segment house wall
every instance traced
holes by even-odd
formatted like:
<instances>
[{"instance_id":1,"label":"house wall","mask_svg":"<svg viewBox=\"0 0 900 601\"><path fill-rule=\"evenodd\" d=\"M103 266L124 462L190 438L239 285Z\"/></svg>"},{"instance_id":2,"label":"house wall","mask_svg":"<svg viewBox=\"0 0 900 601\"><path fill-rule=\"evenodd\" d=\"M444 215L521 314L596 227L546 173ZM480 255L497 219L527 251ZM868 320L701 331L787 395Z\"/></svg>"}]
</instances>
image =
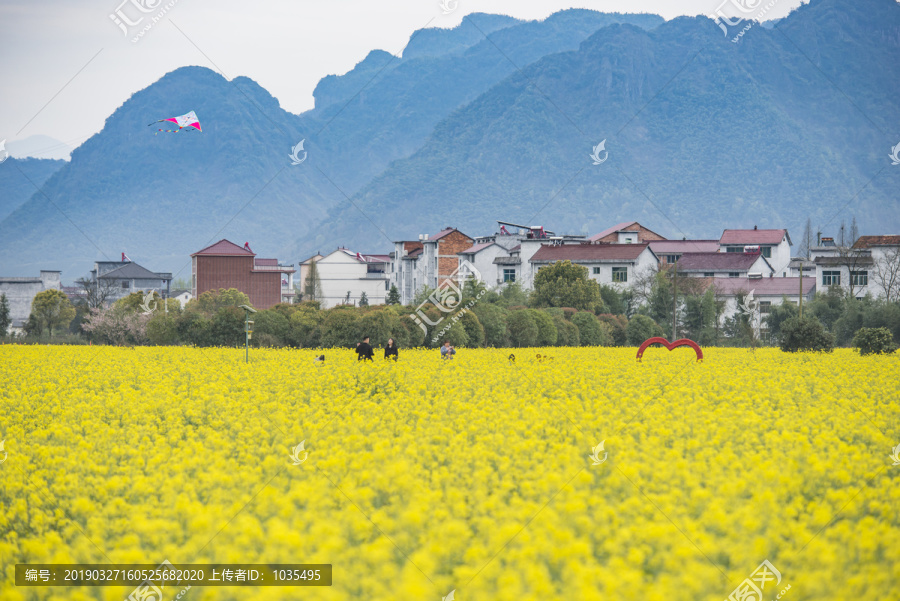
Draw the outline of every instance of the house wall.
<instances>
[{"instance_id":1,"label":"house wall","mask_svg":"<svg viewBox=\"0 0 900 601\"><path fill-rule=\"evenodd\" d=\"M385 284L390 282L389 272L379 277L368 277L367 272L367 264L352 257L341 251L336 251L320 260L317 264L323 292L322 308L328 308L347 303L347 292L350 292L349 303L357 304L364 291L370 305L384 304L387 292Z\"/></svg>"},{"instance_id":2,"label":"house wall","mask_svg":"<svg viewBox=\"0 0 900 601\"><path fill-rule=\"evenodd\" d=\"M276 271L266 272L252 272L254 261L252 256L201 256L193 257L195 283L193 293L195 298L207 291L213 291L223 288L234 288L248 295L251 305L257 309L267 309L281 302L281 281L282 273Z\"/></svg>"},{"instance_id":3,"label":"house wall","mask_svg":"<svg viewBox=\"0 0 900 601\"><path fill-rule=\"evenodd\" d=\"M831 286L824 284L824 271L840 271L840 287L850 293L850 269L847 265L836 266L816 265L816 286L818 290L825 291ZM874 283L873 274L874 267L871 265L860 266L853 271L866 271L868 275L868 286L853 286L853 295L858 298L864 297L867 293L873 296L883 295L883 291Z\"/></svg>"},{"instance_id":4,"label":"house wall","mask_svg":"<svg viewBox=\"0 0 900 601\"><path fill-rule=\"evenodd\" d=\"M459 260L458 253L472 246L473 239L457 231L454 231L436 241L436 247L437 269L435 273L436 282L431 287L436 287L442 281L453 276L459 266Z\"/></svg>"},{"instance_id":5,"label":"house wall","mask_svg":"<svg viewBox=\"0 0 900 601\"><path fill-rule=\"evenodd\" d=\"M17 332L21 332L21 327L28 318L31 312L31 305L34 298L39 292L51 289L61 289L61 272L55 271L40 271L40 277L22 277L0 278L0 294L6 295L10 308L10 317L13 323L13 329Z\"/></svg>"},{"instance_id":6,"label":"house wall","mask_svg":"<svg viewBox=\"0 0 900 601\"><path fill-rule=\"evenodd\" d=\"M519 267L517 266L509 266L497 265L493 263L495 258L501 256L508 256L508 252L503 248L497 245L493 245L473 254L459 255L459 262L460 266L466 260L470 261L479 272L484 283L489 289L499 287L503 282L502 269L505 267ZM518 279L518 268L517 270L517 281Z\"/></svg>"}]
</instances>

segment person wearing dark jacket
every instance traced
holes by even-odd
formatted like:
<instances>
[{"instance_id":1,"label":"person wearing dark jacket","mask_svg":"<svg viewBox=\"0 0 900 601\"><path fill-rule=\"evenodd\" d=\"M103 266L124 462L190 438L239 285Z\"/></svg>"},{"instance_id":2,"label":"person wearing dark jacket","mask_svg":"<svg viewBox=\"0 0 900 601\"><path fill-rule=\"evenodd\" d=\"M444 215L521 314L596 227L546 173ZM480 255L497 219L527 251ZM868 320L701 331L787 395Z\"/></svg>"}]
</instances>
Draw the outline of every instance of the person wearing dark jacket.
<instances>
[{"instance_id":1,"label":"person wearing dark jacket","mask_svg":"<svg viewBox=\"0 0 900 601\"><path fill-rule=\"evenodd\" d=\"M384 359L392 359L396 362L399 358L398 349L393 338L389 338L387 345L384 350Z\"/></svg>"},{"instance_id":2,"label":"person wearing dark jacket","mask_svg":"<svg viewBox=\"0 0 900 601\"><path fill-rule=\"evenodd\" d=\"M374 352L369 342L369 337L365 337L361 343L357 347L356 351L358 355L358 361L366 360L371 361L373 360Z\"/></svg>"}]
</instances>

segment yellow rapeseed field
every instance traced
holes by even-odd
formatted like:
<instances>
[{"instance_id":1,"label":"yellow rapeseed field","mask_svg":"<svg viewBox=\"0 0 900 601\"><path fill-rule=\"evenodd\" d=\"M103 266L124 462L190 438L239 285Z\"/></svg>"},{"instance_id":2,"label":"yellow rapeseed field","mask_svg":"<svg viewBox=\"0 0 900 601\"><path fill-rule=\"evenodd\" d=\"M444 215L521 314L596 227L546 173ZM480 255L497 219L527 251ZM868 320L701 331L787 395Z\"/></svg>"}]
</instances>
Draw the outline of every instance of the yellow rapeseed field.
<instances>
[{"instance_id":1,"label":"yellow rapeseed field","mask_svg":"<svg viewBox=\"0 0 900 601\"><path fill-rule=\"evenodd\" d=\"M0 346L0 504L0 600L51 599L121 601L134 587L28 588L14 586L15 563L333 563L334 585L320 588L191 588L182 599L293 599L341 601L539 601L723 601L766 559L781 576L764 587L763 600L900 600L900 468L889 456L900 440L900 357L862 357L846 349L826 355L784 354L777 350L705 349L705 362L696 363L689 349L650 349L638 364L633 349L557 348L511 350L460 350L453 361L442 362L434 350L401 350L400 363L358 364L351 350L327 350L325 366L313 364L314 350L252 350L245 365L243 349ZM290 451L303 440L308 456L293 466Z\"/></svg>"}]
</instances>

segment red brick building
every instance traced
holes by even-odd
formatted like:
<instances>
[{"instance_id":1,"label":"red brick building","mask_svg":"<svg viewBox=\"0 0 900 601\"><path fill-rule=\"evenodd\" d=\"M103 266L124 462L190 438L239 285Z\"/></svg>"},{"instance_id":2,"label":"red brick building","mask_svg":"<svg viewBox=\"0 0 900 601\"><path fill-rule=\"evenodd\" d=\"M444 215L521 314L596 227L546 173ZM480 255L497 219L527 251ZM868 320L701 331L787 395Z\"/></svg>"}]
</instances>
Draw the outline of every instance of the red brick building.
<instances>
[{"instance_id":1,"label":"red brick building","mask_svg":"<svg viewBox=\"0 0 900 601\"><path fill-rule=\"evenodd\" d=\"M586 239L591 242L600 244L607 243L613 244L620 243L620 244L631 243L637 244L660 240L667 240L664 237L648 229L637 222L622 222Z\"/></svg>"},{"instance_id":2,"label":"red brick building","mask_svg":"<svg viewBox=\"0 0 900 601\"><path fill-rule=\"evenodd\" d=\"M278 260L257 258L247 243L242 247L224 239L191 255L192 259L192 293L194 298L207 291L234 288L248 295L251 305L257 309L267 309L279 303L292 303L294 298L293 275L296 270L290 265L279 264Z\"/></svg>"}]
</instances>

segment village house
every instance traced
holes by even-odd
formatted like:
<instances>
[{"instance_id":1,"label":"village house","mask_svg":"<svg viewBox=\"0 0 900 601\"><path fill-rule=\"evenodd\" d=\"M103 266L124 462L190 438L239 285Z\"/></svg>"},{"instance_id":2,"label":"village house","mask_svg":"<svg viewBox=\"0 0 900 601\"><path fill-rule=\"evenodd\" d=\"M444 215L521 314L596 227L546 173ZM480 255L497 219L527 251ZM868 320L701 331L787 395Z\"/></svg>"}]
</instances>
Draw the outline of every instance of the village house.
<instances>
[{"instance_id":1,"label":"village house","mask_svg":"<svg viewBox=\"0 0 900 601\"><path fill-rule=\"evenodd\" d=\"M321 294L319 300L323 309L341 305L358 305L364 292L369 305L384 304L390 284L390 274L391 256L384 254L363 254L343 248L339 248L315 261L321 288ZM312 261L315 257L310 257L304 264Z\"/></svg>"},{"instance_id":2,"label":"village house","mask_svg":"<svg viewBox=\"0 0 900 601\"><path fill-rule=\"evenodd\" d=\"M774 275L775 271L766 258L757 249L739 253L734 252L716 253L684 253L675 265L680 274L695 277L734 278L761 277L769 278Z\"/></svg>"},{"instance_id":3,"label":"village house","mask_svg":"<svg viewBox=\"0 0 900 601\"><path fill-rule=\"evenodd\" d=\"M91 284L96 287L103 287L107 292L105 304L110 304L121 298L136 292L144 293L154 291L164 298L169 298L171 282L173 278L171 273L163 272L153 272L134 262L127 259L123 253L123 261L99 261L94 263L94 268L90 273Z\"/></svg>"},{"instance_id":4,"label":"village house","mask_svg":"<svg viewBox=\"0 0 900 601\"><path fill-rule=\"evenodd\" d=\"M715 253L719 252L720 248L718 240L652 240L649 243L650 250L660 259L660 265L671 265L678 261L684 253Z\"/></svg>"},{"instance_id":5,"label":"village house","mask_svg":"<svg viewBox=\"0 0 900 601\"><path fill-rule=\"evenodd\" d=\"M575 244L543 245L530 259L535 275L541 267L560 261L569 261L587 268L589 277L602 285L610 285L620 290L631 287L637 274L654 269L658 264L658 258L646 243L596 244Z\"/></svg>"},{"instance_id":6,"label":"village house","mask_svg":"<svg viewBox=\"0 0 900 601\"><path fill-rule=\"evenodd\" d=\"M714 278L710 280L718 299L725 301L720 322L741 312L748 314L756 336L765 339L768 335L768 329L765 324L765 319L774 307L786 301L798 305L802 296L804 304L814 299L816 288L816 279L811 277L794 277L777 277L753 278L742 277L738 278ZM743 298L744 307L738 305L738 295ZM748 298L752 292L752 299Z\"/></svg>"},{"instance_id":7,"label":"village house","mask_svg":"<svg viewBox=\"0 0 900 601\"><path fill-rule=\"evenodd\" d=\"M248 295L252 307L259 309L267 309L279 303L292 303L295 296L293 281L293 275L296 271L292 265L280 264L277 259L268 259L258 258L247 243L242 247L227 240L223 239L191 255L192 259L192 284L191 297L196 298L205 292L234 288Z\"/></svg>"},{"instance_id":8,"label":"village house","mask_svg":"<svg viewBox=\"0 0 900 601\"><path fill-rule=\"evenodd\" d=\"M0 295L5 295L9 304L11 324L8 334L21 334L31 312L32 301L38 293L52 289L61 290L61 271L41 270L38 277L0 277Z\"/></svg>"},{"instance_id":9,"label":"village house","mask_svg":"<svg viewBox=\"0 0 900 601\"><path fill-rule=\"evenodd\" d=\"M445 280L456 276L460 263L459 253L472 247L474 240L453 227L448 227L432 236L426 234L420 235L418 241L398 241L394 243L394 250L389 256L391 265L390 283L397 286L403 304L411 303L417 292L427 287L435 289Z\"/></svg>"},{"instance_id":10,"label":"village house","mask_svg":"<svg viewBox=\"0 0 900 601\"><path fill-rule=\"evenodd\" d=\"M666 238L658 234L636 222L624 222L613 226L597 234L588 237L587 240L592 243L603 244L621 244L642 243L657 240L666 240Z\"/></svg>"},{"instance_id":11,"label":"village house","mask_svg":"<svg viewBox=\"0 0 900 601\"><path fill-rule=\"evenodd\" d=\"M867 290L872 296L893 301L900 299L900 235L866 235L858 238L851 248L856 251L868 251L873 264L866 275L867 283Z\"/></svg>"},{"instance_id":12,"label":"village house","mask_svg":"<svg viewBox=\"0 0 900 601\"><path fill-rule=\"evenodd\" d=\"M746 247L759 247L760 253L774 270L776 277L786 277L789 273L789 266L791 259L791 248L792 244L787 229L758 229L755 225L752 230L730 229L724 230L719 242L721 252L742 254Z\"/></svg>"}]
</instances>

